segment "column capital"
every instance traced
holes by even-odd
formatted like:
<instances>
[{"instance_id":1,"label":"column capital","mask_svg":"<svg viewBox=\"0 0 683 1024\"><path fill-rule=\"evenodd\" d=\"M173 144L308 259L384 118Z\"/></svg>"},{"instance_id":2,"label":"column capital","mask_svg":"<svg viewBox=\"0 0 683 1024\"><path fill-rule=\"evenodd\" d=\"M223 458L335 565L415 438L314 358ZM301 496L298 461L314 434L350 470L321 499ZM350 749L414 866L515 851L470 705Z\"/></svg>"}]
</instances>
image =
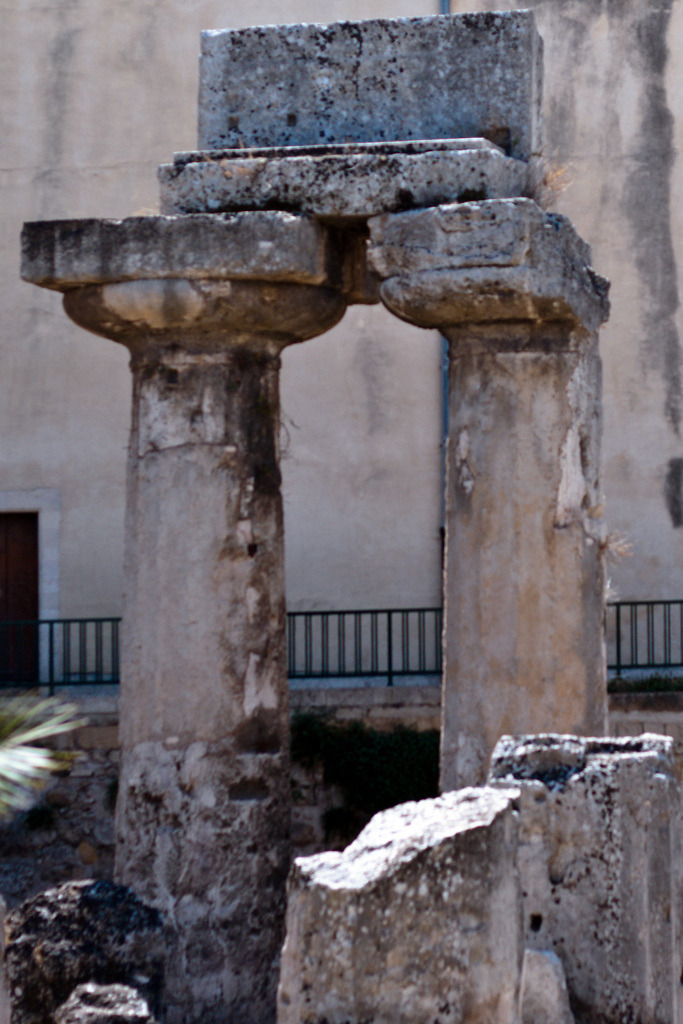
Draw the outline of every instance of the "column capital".
<instances>
[{"instance_id":1,"label":"column capital","mask_svg":"<svg viewBox=\"0 0 683 1024\"><path fill-rule=\"evenodd\" d=\"M257 211L238 214L136 217L119 220L76 220L28 223L22 233L22 277L28 281L63 293L66 313L83 328L125 344L137 358L172 345L190 352L205 353L240 347L262 348L275 353L288 344L318 335L333 326L345 312L345 268L330 231L311 218L277 211Z\"/></svg>"},{"instance_id":2,"label":"column capital","mask_svg":"<svg viewBox=\"0 0 683 1024\"><path fill-rule=\"evenodd\" d=\"M532 200L517 198L444 205L423 210L379 216L370 220L369 267L383 280L380 292L384 304L399 317L419 326L444 330L471 324L519 323L544 324L561 323L571 328L594 331L609 315L608 282L592 270L590 248L577 234L570 222L563 216L544 212Z\"/></svg>"}]
</instances>

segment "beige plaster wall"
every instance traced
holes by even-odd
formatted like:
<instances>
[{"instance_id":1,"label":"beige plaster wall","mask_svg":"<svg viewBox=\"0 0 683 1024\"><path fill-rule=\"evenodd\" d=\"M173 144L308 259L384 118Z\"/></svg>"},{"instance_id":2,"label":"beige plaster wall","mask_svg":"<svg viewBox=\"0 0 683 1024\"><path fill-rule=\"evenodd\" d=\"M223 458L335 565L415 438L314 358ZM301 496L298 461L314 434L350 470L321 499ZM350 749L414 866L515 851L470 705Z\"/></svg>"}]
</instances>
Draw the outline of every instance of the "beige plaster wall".
<instances>
[{"instance_id":1,"label":"beige plaster wall","mask_svg":"<svg viewBox=\"0 0 683 1024\"><path fill-rule=\"evenodd\" d=\"M0 185L3 199L0 220L0 512L3 492L51 488L61 495L59 612L64 615L116 614L120 609L124 455L128 421L129 383L125 352L70 325L57 297L18 281L18 237L22 220L48 217L118 215L155 208L157 164L195 143L197 59L200 29L270 22L437 13L437 1L263 0L246 5L216 0L0 0ZM683 238L683 171L678 157L682 127L675 105L683 85L682 2L641 0L607 6L595 0L522 0L535 8L546 44L546 136L549 153L572 182L555 203L593 244L595 266L613 279L613 315L601 339L605 368L605 485L608 525L631 538L635 555L611 568L620 596L680 596L683 591L682 529L674 525L682 468L680 342L683 323L678 297L678 265ZM284 463L289 607L434 604L439 602L440 422L439 342L435 336L406 328L377 309L357 308L329 336L285 352L283 369ZM490 6L485 0L452 0L453 10Z\"/></svg>"},{"instance_id":2,"label":"beige plaster wall","mask_svg":"<svg viewBox=\"0 0 683 1024\"><path fill-rule=\"evenodd\" d=\"M18 281L19 233L23 220L86 216L120 216L156 208L156 167L175 151L194 147L196 132L197 59L201 29L261 23L434 13L430 2L330 2L263 0L246 5L204 0L0 0L0 188L3 200L0 221L0 511L3 491L20 491L52 487L61 497L58 612L66 616L120 613L124 462L130 402L126 352L73 326L62 312L60 298ZM283 388L288 589L291 607L311 607L439 603L440 419L439 341L435 336L404 327L377 309L357 309L330 336L284 354Z\"/></svg>"},{"instance_id":3,"label":"beige plaster wall","mask_svg":"<svg viewBox=\"0 0 683 1024\"><path fill-rule=\"evenodd\" d=\"M570 217L581 234L592 244L594 267L611 279L612 316L600 335L604 369L605 426L603 452L607 526L631 540L634 555L611 566L611 578L621 598L674 598L683 595L683 508L675 461L682 457L681 341L683 317L679 301L679 267L683 251L683 169L679 155L683 130L679 100L683 86L683 5L677 0L634 0L620 5L593 0L524 0L520 3L501 1L499 8L534 8L545 46L545 139L551 166L565 170L566 187L552 206ZM486 0L452 0L453 11L489 8Z\"/></svg>"}]
</instances>

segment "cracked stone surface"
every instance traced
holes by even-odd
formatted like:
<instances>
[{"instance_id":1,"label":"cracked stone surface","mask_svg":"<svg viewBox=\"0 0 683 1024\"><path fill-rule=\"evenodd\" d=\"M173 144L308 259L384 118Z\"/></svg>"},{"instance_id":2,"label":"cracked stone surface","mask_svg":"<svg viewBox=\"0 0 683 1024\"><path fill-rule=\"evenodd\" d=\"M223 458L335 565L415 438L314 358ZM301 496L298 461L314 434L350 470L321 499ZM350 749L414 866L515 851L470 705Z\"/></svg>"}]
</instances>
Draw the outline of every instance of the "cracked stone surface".
<instances>
[{"instance_id":1,"label":"cracked stone surface","mask_svg":"<svg viewBox=\"0 0 683 1024\"><path fill-rule=\"evenodd\" d=\"M295 860L288 886L287 936L283 950L278 1001L278 1024L358 1024L362 1021L391 1021L397 1024L515 1024L522 954L519 886L515 862L516 824L512 793L471 789L416 803L407 803L376 815L344 853L327 853Z\"/></svg>"},{"instance_id":2,"label":"cracked stone surface","mask_svg":"<svg viewBox=\"0 0 683 1024\"><path fill-rule=\"evenodd\" d=\"M138 744L125 756L120 783L118 870L148 899L163 908L173 927L167 962L166 1020L173 1021L236 1021L267 1020L272 1016L285 909L284 887L289 865L289 786L286 747L277 754L267 749L280 740L266 733L274 728L274 715L257 706L251 721L245 722L238 744L150 742ZM241 744L254 752L235 750Z\"/></svg>"}]
</instances>

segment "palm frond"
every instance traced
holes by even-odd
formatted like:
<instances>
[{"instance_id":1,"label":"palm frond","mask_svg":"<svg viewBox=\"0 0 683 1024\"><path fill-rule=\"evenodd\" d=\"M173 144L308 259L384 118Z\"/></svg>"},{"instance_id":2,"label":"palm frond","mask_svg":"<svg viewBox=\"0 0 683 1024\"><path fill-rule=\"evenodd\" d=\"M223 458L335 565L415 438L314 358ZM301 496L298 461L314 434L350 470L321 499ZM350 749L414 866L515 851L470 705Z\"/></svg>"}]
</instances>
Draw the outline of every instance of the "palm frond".
<instances>
[{"instance_id":1,"label":"palm frond","mask_svg":"<svg viewBox=\"0 0 683 1024\"><path fill-rule=\"evenodd\" d=\"M24 695L0 702L0 817L6 816L11 812L24 807L31 802L35 789L44 785L53 771L61 767L63 763L58 754L35 744L80 727L85 723L76 717L77 709L72 705L62 703L54 698L38 699Z\"/></svg>"}]
</instances>

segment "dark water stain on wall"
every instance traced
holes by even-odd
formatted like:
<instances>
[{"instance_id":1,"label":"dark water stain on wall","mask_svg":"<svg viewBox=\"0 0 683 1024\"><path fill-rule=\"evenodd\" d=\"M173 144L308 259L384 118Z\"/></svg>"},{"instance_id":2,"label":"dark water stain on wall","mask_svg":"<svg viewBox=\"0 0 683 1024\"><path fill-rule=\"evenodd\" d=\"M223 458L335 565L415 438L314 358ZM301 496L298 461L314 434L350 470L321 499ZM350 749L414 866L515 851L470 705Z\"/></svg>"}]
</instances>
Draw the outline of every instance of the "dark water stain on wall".
<instances>
[{"instance_id":1,"label":"dark water stain on wall","mask_svg":"<svg viewBox=\"0 0 683 1024\"><path fill-rule=\"evenodd\" d=\"M370 335L361 334L357 341L356 360L361 380L366 417L367 429L373 436L384 428L387 416L386 401L387 357L381 343Z\"/></svg>"},{"instance_id":2,"label":"dark water stain on wall","mask_svg":"<svg viewBox=\"0 0 683 1024\"><path fill-rule=\"evenodd\" d=\"M614 177L607 179L612 201L619 177L618 163L624 168L623 189L619 197L620 211L630 228L631 254L640 283L640 323L634 325L644 370L658 374L665 385L664 415L672 431L679 436L682 411L681 348L675 317L679 304L676 263L671 230L671 175L674 159L674 121L667 98L668 35L674 0L633 0L625 4L618 0L530 0L538 16L539 29L546 38L546 64L545 114L546 152L550 158L569 163L586 143L614 165ZM577 105L578 96L592 95L599 108L599 137L580 139L582 111ZM635 109L619 111L619 95L630 95L632 83L636 88ZM623 121L635 114L637 129L628 139L622 138ZM609 230L609 202L604 204L605 228ZM602 36L607 25L608 39Z\"/></svg>"},{"instance_id":3,"label":"dark water stain on wall","mask_svg":"<svg viewBox=\"0 0 683 1024\"><path fill-rule=\"evenodd\" d=\"M664 486L664 495L666 504L673 526L677 528L683 526L683 458L674 458L669 461Z\"/></svg>"},{"instance_id":4,"label":"dark water stain on wall","mask_svg":"<svg viewBox=\"0 0 683 1024\"><path fill-rule=\"evenodd\" d=\"M665 386L665 416L675 434L680 435L681 409L681 349L675 317L679 304L676 261L672 242L670 180L674 159L673 116L668 107L665 83L665 76L668 57L667 36L673 0L662 0L660 4L643 6L641 14L630 27L626 58L641 78L638 115L639 125L631 153L626 154L632 167L627 176L624 194L624 210L631 224L635 264L642 287L641 330L641 350L647 367L660 374Z\"/></svg>"},{"instance_id":5,"label":"dark water stain on wall","mask_svg":"<svg viewBox=\"0 0 683 1024\"><path fill-rule=\"evenodd\" d=\"M60 175L62 165L69 160L67 132L67 116L75 89L74 60L78 40L84 30L83 19L78 2L56 4L52 15L57 21L44 72L44 109L43 142L40 168L34 176L34 185L40 198L37 219L67 215L67 211L62 210Z\"/></svg>"}]
</instances>

